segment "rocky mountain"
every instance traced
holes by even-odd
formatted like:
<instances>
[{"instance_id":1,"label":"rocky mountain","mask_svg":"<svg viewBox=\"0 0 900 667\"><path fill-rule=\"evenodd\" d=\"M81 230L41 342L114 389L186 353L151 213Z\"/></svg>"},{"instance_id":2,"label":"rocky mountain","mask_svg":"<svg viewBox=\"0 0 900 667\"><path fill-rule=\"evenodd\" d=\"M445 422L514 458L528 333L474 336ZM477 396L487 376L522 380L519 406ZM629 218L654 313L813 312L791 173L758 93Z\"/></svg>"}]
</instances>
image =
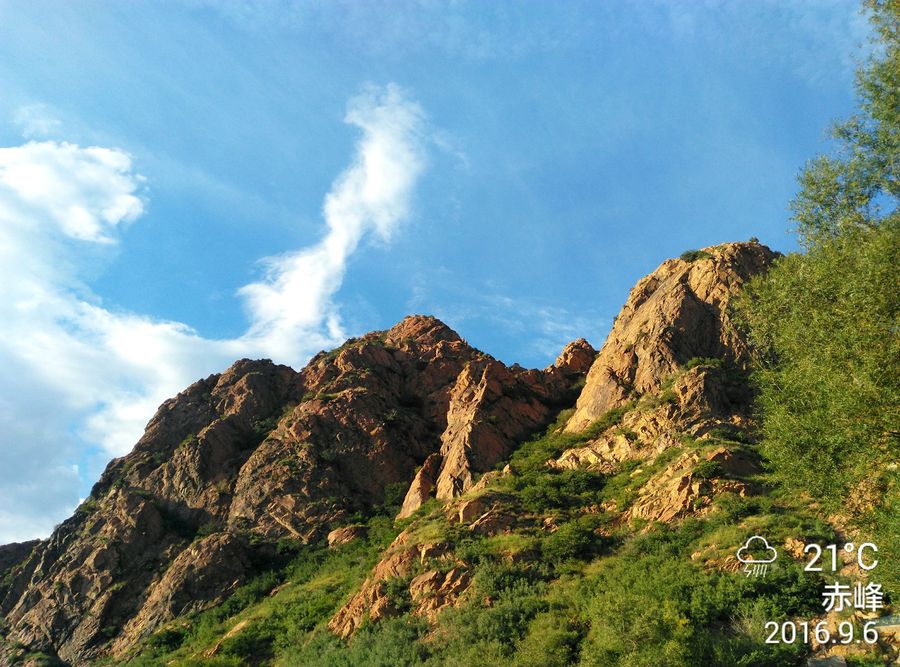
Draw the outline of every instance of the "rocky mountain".
<instances>
[{"instance_id":1,"label":"rocky mountain","mask_svg":"<svg viewBox=\"0 0 900 667\"><path fill-rule=\"evenodd\" d=\"M75 664L123 651L173 617L217 605L251 576L275 560L275 543L286 538L307 542L319 540L353 513L384 501L386 492L410 486L403 511L409 513L428 497L455 498L512 451L518 441L546 425L575 395L573 388L596 353L582 340L567 347L556 364L542 371L509 367L470 346L446 325L431 317L411 316L390 329L347 341L340 349L318 355L300 372L267 361L240 360L223 373L201 380L161 406L132 452L110 464L78 511L42 543L4 546L0 553L7 576L0 585L0 607L10 640Z\"/></svg>"},{"instance_id":2,"label":"rocky mountain","mask_svg":"<svg viewBox=\"0 0 900 667\"><path fill-rule=\"evenodd\" d=\"M299 627L338 651L354 636L393 617L424 623L434 652L445 608L488 609L502 605L503 595L484 583L490 568L515 568L552 586L560 575L552 564L625 542L651 522L674 524L688 517L716 516L718 497L748 498L759 493L760 459L755 450L745 343L730 317L728 303L746 280L766 269L776 254L758 243L730 243L670 259L634 287L599 354L583 338L568 344L551 367L538 371L507 365L475 349L435 317L410 316L387 331L371 333L316 356L300 371L264 361L240 360L223 373L201 380L161 406L132 452L110 464L84 504L44 542L0 547L0 665L115 662L173 651L173 657L135 664L198 664L234 652L236 664L268 664L278 642L274 627L310 594L318 601ZM701 568L735 569L736 561L706 545L690 557ZM221 634L210 640L193 625L207 610L236 609L221 616ZM323 564L355 549L367 554L328 571ZM246 608L247 590L260 590L266 605ZM310 661L296 656L284 664L320 664L324 643ZM304 567L284 568L298 552ZM370 529L390 536L383 543Z\"/></svg>"}]
</instances>

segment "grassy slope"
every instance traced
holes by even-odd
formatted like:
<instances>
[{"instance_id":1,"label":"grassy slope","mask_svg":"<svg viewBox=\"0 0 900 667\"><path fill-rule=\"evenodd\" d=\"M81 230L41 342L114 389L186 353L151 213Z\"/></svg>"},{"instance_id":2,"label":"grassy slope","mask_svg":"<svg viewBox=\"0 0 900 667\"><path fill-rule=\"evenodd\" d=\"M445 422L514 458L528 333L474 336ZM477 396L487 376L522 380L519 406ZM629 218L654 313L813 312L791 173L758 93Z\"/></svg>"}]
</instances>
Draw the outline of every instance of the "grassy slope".
<instances>
[{"instance_id":1,"label":"grassy slope","mask_svg":"<svg viewBox=\"0 0 900 667\"><path fill-rule=\"evenodd\" d=\"M763 475L754 480L764 493L746 499L727 494L715 498L711 512L670 525L621 524L615 515L595 510L598 504L613 500L623 509L649 477L683 451L710 446L685 437L683 447L665 452L655 461L626 465L611 477L585 471L552 471L542 463L588 437L556 432L566 413L544 435L522 445L509 461L517 474L497 480L490 491L501 496L503 505L518 516L533 518L530 526L489 538L448 523L437 503L427 504L412 518L395 525L391 518L397 507L387 507L368 519L369 536L334 550L301 546L289 567L261 576L216 609L171 623L142 643L130 665L415 665L674 665L794 665L805 647L764 644L764 621L813 616L821 609L821 579L787 558L780 559L765 579L751 579L718 567L749 534L764 534L776 545L793 536L828 543L835 534L803 500L781 492ZM388 584L400 616L364 627L347 643L329 633L326 622L359 585L386 546L405 527L421 541L445 540L474 573L474 583L460 607L443 611L436 629L408 613L407 579ZM587 435L616 426L622 410L607 415ZM539 526L548 516L560 527L550 534ZM244 623L240 632L224 637L238 623Z\"/></svg>"}]
</instances>

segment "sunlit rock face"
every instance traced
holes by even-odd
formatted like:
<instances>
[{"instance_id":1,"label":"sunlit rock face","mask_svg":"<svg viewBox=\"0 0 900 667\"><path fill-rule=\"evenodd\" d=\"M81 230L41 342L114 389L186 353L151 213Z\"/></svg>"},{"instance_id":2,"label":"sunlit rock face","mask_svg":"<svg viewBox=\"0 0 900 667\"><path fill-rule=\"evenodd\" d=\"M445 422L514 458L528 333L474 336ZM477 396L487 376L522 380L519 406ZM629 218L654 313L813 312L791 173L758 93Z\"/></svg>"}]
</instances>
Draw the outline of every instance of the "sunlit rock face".
<instances>
[{"instance_id":1,"label":"sunlit rock face","mask_svg":"<svg viewBox=\"0 0 900 667\"><path fill-rule=\"evenodd\" d=\"M86 502L44 542L0 547L0 565L11 574L0 583L0 612L9 626L8 639L77 665L106 655L119 656L170 618L214 606L276 556L273 544L281 538L316 542L346 523L349 514L382 502L388 489L411 487L404 511L412 511L435 493L450 498L471 486L473 476L492 468L523 437L544 426L563 402L575 400L572 385L582 376L594 351L583 341L568 347L560 363L542 371L509 367L468 345L457 333L433 317L410 316L388 330L352 339L333 352L317 354L301 372L267 361L240 360L223 373L199 381L161 406L131 453L110 463Z\"/></svg>"},{"instance_id":2,"label":"sunlit rock face","mask_svg":"<svg viewBox=\"0 0 900 667\"><path fill-rule=\"evenodd\" d=\"M777 255L766 247L757 243L728 243L695 251L693 258L667 260L652 273L640 280L632 290L599 354L590 369L585 386L577 402L576 410L565 427L569 432L580 432L609 410L641 395L658 389L664 380L692 358L705 357L721 359L729 363L744 364L747 360L747 347L731 319L728 310L730 300L748 279L765 271Z\"/></svg>"}]
</instances>

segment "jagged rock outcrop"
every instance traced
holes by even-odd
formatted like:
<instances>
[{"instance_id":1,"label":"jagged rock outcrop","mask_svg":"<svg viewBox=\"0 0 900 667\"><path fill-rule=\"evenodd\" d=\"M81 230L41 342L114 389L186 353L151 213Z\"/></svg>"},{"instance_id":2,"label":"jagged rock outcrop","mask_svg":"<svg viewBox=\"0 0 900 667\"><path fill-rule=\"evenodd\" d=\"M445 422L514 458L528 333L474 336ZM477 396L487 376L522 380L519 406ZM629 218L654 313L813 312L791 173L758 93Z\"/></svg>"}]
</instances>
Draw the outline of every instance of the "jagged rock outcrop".
<instances>
[{"instance_id":1,"label":"jagged rock outcrop","mask_svg":"<svg viewBox=\"0 0 900 667\"><path fill-rule=\"evenodd\" d=\"M440 470L442 459L438 453L430 454L420 469L416 474L406 494L400 511L396 518L401 519L409 517L433 495L436 487L438 474Z\"/></svg>"},{"instance_id":2,"label":"jagged rock outcrop","mask_svg":"<svg viewBox=\"0 0 900 667\"><path fill-rule=\"evenodd\" d=\"M588 468L614 474L625 460L652 461L664 451L723 438L731 442L752 439L750 407L752 395L746 378L747 346L730 318L727 305L744 281L766 269L776 255L758 243L734 243L706 248L691 259L669 260L635 286L591 370L566 430L580 432L603 416L603 427L584 444L565 451L548 465L559 468ZM735 448L714 453L706 472L718 466L729 479L708 478L695 474L693 469L700 459L698 451L688 451L651 478L629 508L618 508L624 520L635 518L666 522L702 509L714 494L729 491L742 495L750 489L731 468L750 465L746 452Z\"/></svg>"},{"instance_id":3,"label":"jagged rock outcrop","mask_svg":"<svg viewBox=\"0 0 900 667\"><path fill-rule=\"evenodd\" d=\"M396 611L386 592L384 584L388 579L404 577L411 573L417 562L421 562L422 558L418 546L409 544L409 534L403 531L389 547L386 554L373 569L358 591L338 612L329 622L329 628L335 633L345 638L353 634L366 620L375 621L395 615Z\"/></svg>"},{"instance_id":4,"label":"jagged rock outcrop","mask_svg":"<svg viewBox=\"0 0 900 667\"><path fill-rule=\"evenodd\" d=\"M413 605L413 614L424 617L433 622L440 611L458 602L471 583L471 575L448 551L446 544L438 542L415 542L408 531L403 531L395 539L372 570L357 592L341 607L328 624L330 630L343 638L351 637L366 621L373 622L396 615L398 612L386 589L386 581L393 579L409 580L406 586ZM432 569L421 571L433 563L443 563L449 560L457 565L448 571Z\"/></svg>"},{"instance_id":5,"label":"jagged rock outcrop","mask_svg":"<svg viewBox=\"0 0 900 667\"><path fill-rule=\"evenodd\" d=\"M326 539L328 546L334 548L351 542L366 535L367 531L366 527L361 525L352 525L334 529L328 533Z\"/></svg>"},{"instance_id":6,"label":"jagged rock outcrop","mask_svg":"<svg viewBox=\"0 0 900 667\"><path fill-rule=\"evenodd\" d=\"M668 379L672 386L647 395L626 412L618 424L605 430L582 446L567 450L550 465L561 468L587 467L607 472L615 470L617 464L627 460L652 458L670 448L679 446L685 436L696 438L716 429L742 429L748 425L749 395L744 378L728 379L729 372L716 365L703 365L675 374Z\"/></svg>"},{"instance_id":7,"label":"jagged rock outcrop","mask_svg":"<svg viewBox=\"0 0 900 667\"><path fill-rule=\"evenodd\" d=\"M561 393L566 389L562 383L545 382L545 375L538 372L515 373L496 361L490 361L482 365L469 365L460 374L452 391L447 420L447 427L442 436L441 456L443 460L436 484L436 497L444 500L457 497L471 487L474 474L488 471L507 456L518 441L547 422L554 404L558 407Z\"/></svg>"},{"instance_id":8,"label":"jagged rock outcrop","mask_svg":"<svg viewBox=\"0 0 900 667\"><path fill-rule=\"evenodd\" d=\"M45 541L37 545L13 579L0 604L0 610L10 627L9 639L77 665L106 651L109 643L140 610L161 584L160 576L190 544L201 526L224 523L230 500L221 490L221 483L236 473L260 438L259 422L270 417L296 388L294 370L268 362L239 361L224 373L202 380L162 405L132 453L111 463L92 491L90 498ZM193 591L195 609L216 602L219 592L205 599L201 591Z\"/></svg>"},{"instance_id":9,"label":"jagged rock outcrop","mask_svg":"<svg viewBox=\"0 0 900 667\"><path fill-rule=\"evenodd\" d=\"M0 590L0 613L7 623L6 638L78 666L105 655L121 656L139 639L176 615L213 606L276 555L271 545L279 539L318 540L346 524L349 515L383 501L387 486L410 483L420 465L418 495L409 504L418 506L438 488L440 469L465 480L492 467L523 436L544 425L560 401L573 400L572 387L584 365L586 343L571 345L563 365L538 372L508 367L468 345L454 331L433 317L411 316L386 331L352 339L333 352L318 354L301 372L266 361L240 360L223 373L201 380L161 406L132 452L109 465L86 502L46 540L30 548L7 546L0 554L17 563Z\"/></svg>"},{"instance_id":10,"label":"jagged rock outcrop","mask_svg":"<svg viewBox=\"0 0 900 667\"><path fill-rule=\"evenodd\" d=\"M252 565L247 545L238 537L231 533L225 532L211 535L196 541L178 555L155 585L140 610L126 625L112 647L113 654L125 649L163 623L180 615L196 611L221 602L245 582Z\"/></svg>"},{"instance_id":11,"label":"jagged rock outcrop","mask_svg":"<svg viewBox=\"0 0 900 667\"><path fill-rule=\"evenodd\" d=\"M711 499L720 493L729 492L741 496L748 495L752 490L751 486L741 478L757 473L760 469L754 459L742 451L721 447L704 454L693 452L687 453L649 480L627 512L626 519L638 518L650 521L668 522L709 506ZM708 464L706 468L698 466L702 461Z\"/></svg>"},{"instance_id":12,"label":"jagged rock outcrop","mask_svg":"<svg viewBox=\"0 0 900 667\"><path fill-rule=\"evenodd\" d=\"M691 259L672 259L666 261L652 273L640 280L632 290L599 354L592 365L575 411L565 427L570 432L580 432L609 410L641 395L658 389L665 379L692 358L703 357L722 359L731 364L745 364L747 348L729 316L728 305L731 298L749 278L765 271L777 255L759 243L729 243L702 249Z\"/></svg>"},{"instance_id":13,"label":"jagged rock outcrop","mask_svg":"<svg viewBox=\"0 0 900 667\"><path fill-rule=\"evenodd\" d=\"M441 437L440 466L435 477L433 470L434 458L415 478L405 500L399 518L409 516L432 494L440 500L454 499L473 487L476 475L489 472L512 452L513 448L527 436L547 424L562 405L573 397L572 383L583 376L597 353L583 338L566 345L555 364L542 371L508 368L496 360L468 364L457 378L451 393L447 416L447 426Z\"/></svg>"},{"instance_id":14,"label":"jagged rock outcrop","mask_svg":"<svg viewBox=\"0 0 900 667\"><path fill-rule=\"evenodd\" d=\"M507 367L493 359L467 365L458 376L451 392L447 415L447 426L441 436L440 454L429 458L415 477L408 491L398 518L408 517L430 497L446 500L457 497L472 487L478 474L486 473L509 455L517 443L546 424L565 401L572 396L572 384L585 367L584 354L590 347L584 340L568 345L561 358L565 366L552 366L544 372Z\"/></svg>"},{"instance_id":15,"label":"jagged rock outcrop","mask_svg":"<svg viewBox=\"0 0 900 667\"><path fill-rule=\"evenodd\" d=\"M560 372L571 377L583 375L588 372L590 368L597 356L597 352L584 338L580 338L566 345L552 366L545 370L549 371L555 368Z\"/></svg>"},{"instance_id":16,"label":"jagged rock outcrop","mask_svg":"<svg viewBox=\"0 0 900 667\"><path fill-rule=\"evenodd\" d=\"M430 623L435 623L438 615L445 608L458 604L471 584L471 574L465 569L456 567L446 572L431 570L425 572L412 579L409 585L409 593L414 606L413 615L425 617Z\"/></svg>"}]
</instances>

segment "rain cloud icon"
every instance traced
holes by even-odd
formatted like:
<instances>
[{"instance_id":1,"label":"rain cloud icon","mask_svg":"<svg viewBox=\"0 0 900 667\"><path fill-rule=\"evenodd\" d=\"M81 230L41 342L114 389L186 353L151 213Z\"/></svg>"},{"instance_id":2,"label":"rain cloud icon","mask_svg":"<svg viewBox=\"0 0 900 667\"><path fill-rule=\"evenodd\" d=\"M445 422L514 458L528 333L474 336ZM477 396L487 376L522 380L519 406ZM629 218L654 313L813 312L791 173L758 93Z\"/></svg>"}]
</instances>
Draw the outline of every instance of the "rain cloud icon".
<instances>
[{"instance_id":1,"label":"rain cloud icon","mask_svg":"<svg viewBox=\"0 0 900 667\"><path fill-rule=\"evenodd\" d=\"M777 556L777 552L774 547L770 546L764 537L754 535L747 539L743 546L737 550L737 558L740 562L745 564L743 571L747 577L751 576L762 577L767 573L768 564L774 562ZM750 548L765 549L766 556L757 558L750 553ZM754 545L754 541L759 543Z\"/></svg>"},{"instance_id":2,"label":"rain cloud icon","mask_svg":"<svg viewBox=\"0 0 900 667\"><path fill-rule=\"evenodd\" d=\"M777 557L777 552L775 548L769 545L766 539L758 535L754 535L749 538L737 552L737 557L740 562L756 564L759 563L772 563ZM759 541L757 548L765 548L767 556L763 558L754 558L753 555L748 553L754 541Z\"/></svg>"}]
</instances>

